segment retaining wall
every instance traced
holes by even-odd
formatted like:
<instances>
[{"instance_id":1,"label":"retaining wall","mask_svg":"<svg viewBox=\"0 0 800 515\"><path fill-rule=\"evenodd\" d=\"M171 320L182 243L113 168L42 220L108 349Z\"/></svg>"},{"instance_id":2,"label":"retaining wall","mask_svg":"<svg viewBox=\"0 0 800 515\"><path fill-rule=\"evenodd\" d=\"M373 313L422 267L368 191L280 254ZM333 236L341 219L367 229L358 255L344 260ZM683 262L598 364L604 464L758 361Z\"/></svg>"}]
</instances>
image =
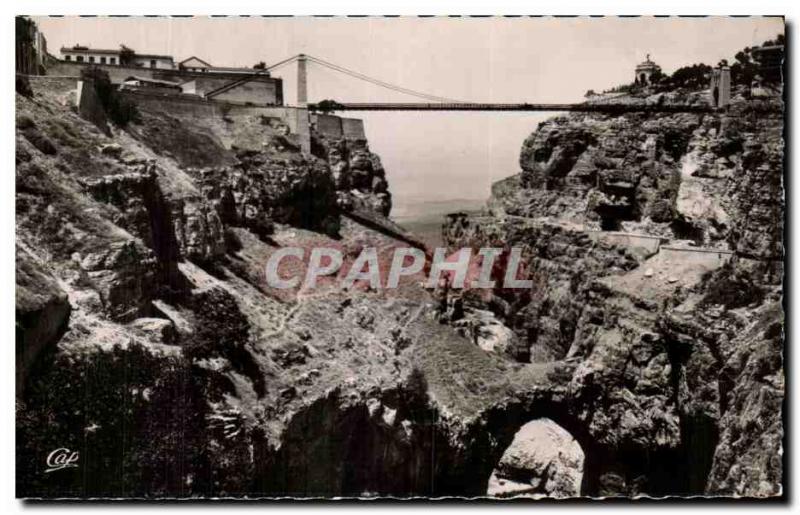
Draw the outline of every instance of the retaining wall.
<instances>
[{"instance_id":1,"label":"retaining wall","mask_svg":"<svg viewBox=\"0 0 800 515\"><path fill-rule=\"evenodd\" d=\"M242 78L243 74L227 73L213 73L215 74L160 69L94 64L108 73L111 81L119 84L132 75L152 79L181 83L195 81L195 91L202 95L237 80ZM283 105L282 79L269 77L259 77L237 86L215 97L219 100L247 102L262 104ZM80 77L81 70L86 67L87 63L69 63L60 61L48 67L49 75Z\"/></svg>"},{"instance_id":2,"label":"retaining wall","mask_svg":"<svg viewBox=\"0 0 800 515\"><path fill-rule=\"evenodd\" d=\"M352 140L365 140L366 138L364 127L363 120L359 119L346 118L342 118L342 130L345 138Z\"/></svg>"},{"instance_id":3,"label":"retaining wall","mask_svg":"<svg viewBox=\"0 0 800 515\"><path fill-rule=\"evenodd\" d=\"M93 82L87 83L83 81L76 81L76 101L79 114L82 118L93 123L106 134L110 134L104 109L95 91Z\"/></svg>"},{"instance_id":4,"label":"retaining wall","mask_svg":"<svg viewBox=\"0 0 800 515\"><path fill-rule=\"evenodd\" d=\"M689 262L704 265L711 268L717 268L721 266L731 259L733 252L725 250L707 249L703 248L677 247L662 245L659 250L659 254L668 259L673 258L679 258L683 262Z\"/></svg>"},{"instance_id":5,"label":"retaining wall","mask_svg":"<svg viewBox=\"0 0 800 515\"><path fill-rule=\"evenodd\" d=\"M366 138L363 122L361 119L345 118L333 115L315 113L311 115L311 123L315 125L316 132L324 136L333 139L338 139L343 138L351 140L365 140Z\"/></svg>"},{"instance_id":6,"label":"retaining wall","mask_svg":"<svg viewBox=\"0 0 800 515\"><path fill-rule=\"evenodd\" d=\"M28 75L29 83L35 88L39 85L46 88L51 91L59 93L65 93L76 90L78 81L75 77L69 76L34 75Z\"/></svg>"},{"instance_id":7,"label":"retaining wall","mask_svg":"<svg viewBox=\"0 0 800 515\"><path fill-rule=\"evenodd\" d=\"M333 139L338 139L343 137L342 119L340 117L326 114L311 114L311 121L315 126L317 132L323 136Z\"/></svg>"},{"instance_id":8,"label":"retaining wall","mask_svg":"<svg viewBox=\"0 0 800 515\"><path fill-rule=\"evenodd\" d=\"M658 253L661 243L668 240L656 236L644 235L640 235L628 233L607 231L586 231L594 241L604 241L619 246L627 248L635 254L643 258L647 258Z\"/></svg>"}]
</instances>

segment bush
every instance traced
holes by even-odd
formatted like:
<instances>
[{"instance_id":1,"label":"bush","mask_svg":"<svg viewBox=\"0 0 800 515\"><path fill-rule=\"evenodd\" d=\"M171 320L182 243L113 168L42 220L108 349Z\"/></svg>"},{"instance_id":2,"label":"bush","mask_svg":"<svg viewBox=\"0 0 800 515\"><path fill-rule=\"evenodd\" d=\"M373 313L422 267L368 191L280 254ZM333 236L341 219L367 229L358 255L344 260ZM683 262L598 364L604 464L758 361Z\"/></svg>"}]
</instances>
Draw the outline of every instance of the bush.
<instances>
[{"instance_id":1,"label":"bush","mask_svg":"<svg viewBox=\"0 0 800 515\"><path fill-rule=\"evenodd\" d=\"M214 288L193 295L190 306L197 318L198 328L192 340L184 349L184 355L191 360L211 359L221 357L227 359L233 370L249 378L252 382L254 390L259 396L263 396L266 390L265 377L247 346L250 329L249 321L240 310L237 302L231 294L221 288Z\"/></svg>"},{"instance_id":2,"label":"bush","mask_svg":"<svg viewBox=\"0 0 800 515\"><path fill-rule=\"evenodd\" d=\"M334 100L326 99L321 101L316 104L316 108L319 112L326 113L331 113L341 109L342 105Z\"/></svg>"},{"instance_id":3,"label":"bush","mask_svg":"<svg viewBox=\"0 0 800 515\"><path fill-rule=\"evenodd\" d=\"M705 279L705 294L701 302L703 306L714 305L722 305L729 309L737 309L755 303L762 303L766 292L758 283L755 277L745 269L736 267L731 261Z\"/></svg>"},{"instance_id":4,"label":"bush","mask_svg":"<svg viewBox=\"0 0 800 515\"><path fill-rule=\"evenodd\" d=\"M410 414L413 419L420 421L426 420L430 415L431 410L428 393L428 383L424 372L419 367L414 366L406 379L403 390L401 391L403 404Z\"/></svg>"},{"instance_id":5,"label":"bush","mask_svg":"<svg viewBox=\"0 0 800 515\"><path fill-rule=\"evenodd\" d=\"M695 90L704 89L708 87L712 70L711 66L701 63L678 68L672 75L661 77L657 84L657 90L662 91L666 91L676 89L682 89Z\"/></svg>"}]
</instances>

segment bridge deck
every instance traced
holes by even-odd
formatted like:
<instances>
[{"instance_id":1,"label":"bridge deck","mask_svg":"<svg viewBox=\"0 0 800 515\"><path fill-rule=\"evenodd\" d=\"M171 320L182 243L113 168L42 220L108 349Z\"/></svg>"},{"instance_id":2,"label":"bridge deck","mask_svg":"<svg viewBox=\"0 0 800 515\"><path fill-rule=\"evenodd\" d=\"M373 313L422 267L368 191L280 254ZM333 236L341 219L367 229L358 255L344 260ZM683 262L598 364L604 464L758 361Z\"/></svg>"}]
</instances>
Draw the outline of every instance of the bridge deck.
<instances>
[{"instance_id":1,"label":"bridge deck","mask_svg":"<svg viewBox=\"0 0 800 515\"><path fill-rule=\"evenodd\" d=\"M644 112L689 113L708 113L716 111L709 105L665 104L660 105L652 104L589 104L585 103L567 104L494 103L348 103L338 104L331 106L323 106L330 108L334 111L524 111L532 112L539 111L564 111L610 113ZM313 110L320 110L319 104L309 104L308 109Z\"/></svg>"}]
</instances>

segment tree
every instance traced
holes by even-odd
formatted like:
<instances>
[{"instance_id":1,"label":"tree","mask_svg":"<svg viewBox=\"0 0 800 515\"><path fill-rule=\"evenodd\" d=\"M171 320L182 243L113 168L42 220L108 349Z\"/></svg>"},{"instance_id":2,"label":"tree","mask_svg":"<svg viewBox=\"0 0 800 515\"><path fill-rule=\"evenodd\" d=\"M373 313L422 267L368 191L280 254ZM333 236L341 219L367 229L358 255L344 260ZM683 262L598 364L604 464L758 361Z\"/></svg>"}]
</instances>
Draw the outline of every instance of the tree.
<instances>
[{"instance_id":1,"label":"tree","mask_svg":"<svg viewBox=\"0 0 800 515\"><path fill-rule=\"evenodd\" d=\"M651 74L649 78L649 82L652 84L657 84L661 82L668 77L660 70L662 69L655 69Z\"/></svg>"},{"instance_id":2,"label":"tree","mask_svg":"<svg viewBox=\"0 0 800 515\"><path fill-rule=\"evenodd\" d=\"M134 65L135 59L135 51L128 47L124 45L120 45L120 58L119 56L121 66L129 66Z\"/></svg>"},{"instance_id":3,"label":"tree","mask_svg":"<svg viewBox=\"0 0 800 515\"><path fill-rule=\"evenodd\" d=\"M682 88L695 90L709 87L708 83L712 69L710 66L703 63L699 63L679 68L663 83L671 89Z\"/></svg>"},{"instance_id":4,"label":"tree","mask_svg":"<svg viewBox=\"0 0 800 515\"><path fill-rule=\"evenodd\" d=\"M322 101L318 102L316 106L317 110L323 113L328 113L333 112L339 109L343 106L334 100L327 99Z\"/></svg>"}]
</instances>

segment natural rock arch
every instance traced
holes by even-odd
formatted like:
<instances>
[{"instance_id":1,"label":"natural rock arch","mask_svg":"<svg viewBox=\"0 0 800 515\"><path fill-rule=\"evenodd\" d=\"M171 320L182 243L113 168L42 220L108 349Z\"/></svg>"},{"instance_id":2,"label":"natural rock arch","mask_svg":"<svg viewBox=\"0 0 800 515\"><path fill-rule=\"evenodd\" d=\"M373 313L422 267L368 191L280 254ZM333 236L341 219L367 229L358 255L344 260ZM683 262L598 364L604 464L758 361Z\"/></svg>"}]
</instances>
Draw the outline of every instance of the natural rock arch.
<instances>
[{"instance_id":1,"label":"natural rock arch","mask_svg":"<svg viewBox=\"0 0 800 515\"><path fill-rule=\"evenodd\" d=\"M464 488L478 495L486 495L493 472L518 433L525 425L533 421L547 419L566 433L577 443L583 454L583 473L579 490L579 495L593 495L597 488L597 478L601 469L602 451L584 423L573 414L565 401L546 399L524 400L498 405L486 411L474 426L469 455L465 460L467 470L471 471L472 479L464 478Z\"/></svg>"}]
</instances>

